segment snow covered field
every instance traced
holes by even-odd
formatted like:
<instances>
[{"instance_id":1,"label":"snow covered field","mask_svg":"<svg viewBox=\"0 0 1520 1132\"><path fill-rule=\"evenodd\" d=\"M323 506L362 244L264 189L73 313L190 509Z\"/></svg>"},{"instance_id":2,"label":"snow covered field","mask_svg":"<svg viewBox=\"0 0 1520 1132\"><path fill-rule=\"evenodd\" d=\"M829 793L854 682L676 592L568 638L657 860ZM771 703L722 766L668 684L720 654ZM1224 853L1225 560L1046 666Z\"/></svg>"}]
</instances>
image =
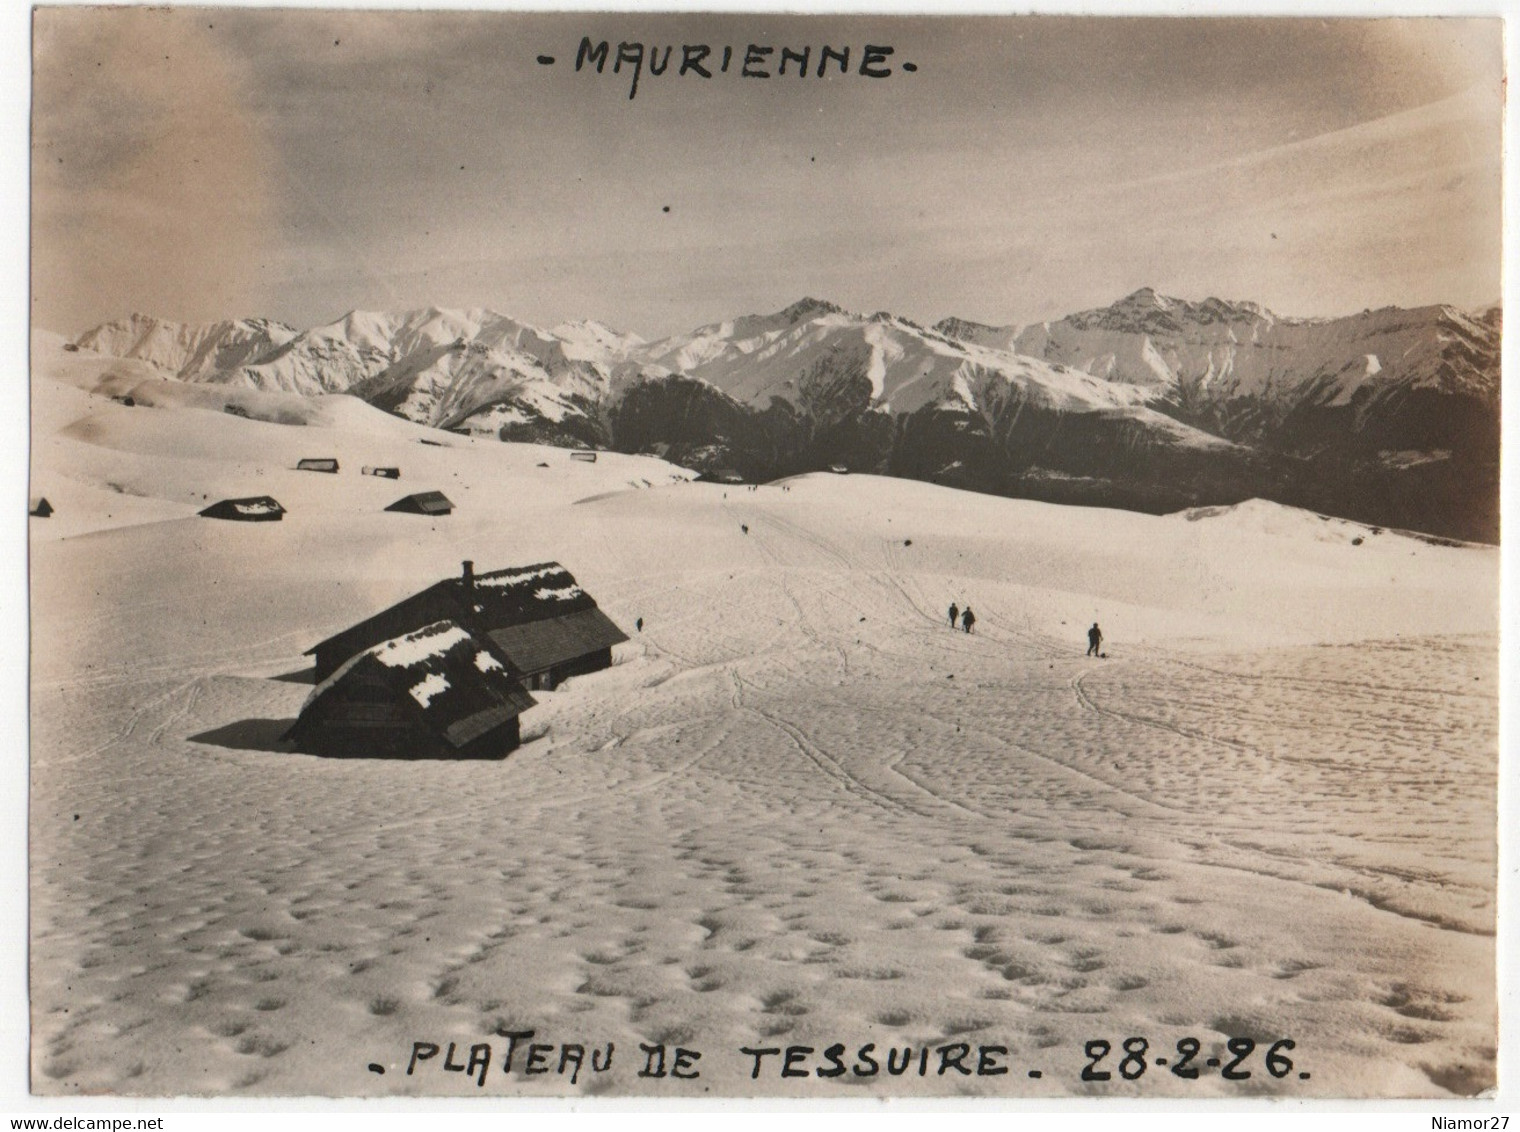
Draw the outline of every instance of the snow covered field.
<instances>
[{"instance_id":1,"label":"snow covered field","mask_svg":"<svg viewBox=\"0 0 1520 1132\"><path fill-rule=\"evenodd\" d=\"M685 482L686 473L656 459L605 454L591 465L558 450L437 434L352 401L183 388L60 350L42 339L34 382L34 488L59 510L32 521L32 1087L41 1093L859 1095L1466 1096L1493 1084L1498 561L1495 549L1443 546L1256 501L1207 514L1154 517L968 495L910 481L818 475L751 490ZM290 753L279 741L308 692L306 647L458 568L467 557L483 570L557 558L632 637L610 670L573 680L523 716L524 745L503 763L336 761ZM196 517L209 500L262 493L288 508L283 523L237 524ZM407 1070L416 1043L493 1046L484 1086L437 1055ZM696 1080L642 1077L640 1043L700 1051ZM1001 1045L1005 1075L961 1074L938 1050ZM400 495L437 488L457 504L443 519L383 512ZM1247 1080L1222 1080L1227 1038L1255 1039ZM1147 1038L1147 1072L1132 1083L1117 1072L1127 1037ZM1085 1043L1109 1041L1108 1081L1082 1081ZM739 1051L799 1046L802 1078ZM556 1045L530 1076L525 1038L505 1073L506 1033ZM1153 1063L1197 1038L1197 1080ZM1292 1038L1292 1072L1268 1075L1265 1048ZM560 1072L561 1042L589 1047L576 1083ZM949 630L950 601L976 609L974 635ZM338 456L338 476L294 471L306 456ZM1083 656L1092 621L1103 624L1108 659ZM908 1072L888 1074L885 1051L914 1049ZM399 483L358 474L364 464L400 465ZM612 1068L594 1072L588 1052L612 1042ZM835 1042L848 1072L820 1077ZM858 1075L867 1042L881 1071Z\"/></svg>"}]
</instances>

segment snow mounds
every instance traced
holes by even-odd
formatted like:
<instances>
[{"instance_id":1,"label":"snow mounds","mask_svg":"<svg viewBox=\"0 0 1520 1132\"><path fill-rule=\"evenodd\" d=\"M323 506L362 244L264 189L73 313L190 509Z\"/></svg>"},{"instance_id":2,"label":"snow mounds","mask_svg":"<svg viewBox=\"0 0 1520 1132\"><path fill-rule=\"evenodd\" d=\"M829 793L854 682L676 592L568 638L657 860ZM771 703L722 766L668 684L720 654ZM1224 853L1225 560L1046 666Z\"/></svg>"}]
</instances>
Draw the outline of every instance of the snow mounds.
<instances>
[{"instance_id":1,"label":"snow mounds","mask_svg":"<svg viewBox=\"0 0 1520 1132\"><path fill-rule=\"evenodd\" d=\"M294 429L177 403L136 408L39 376L33 482L60 510L32 523L31 933L32 1085L40 1094L483 1095L473 1080L432 1060L405 1074L413 1041L493 1042L485 1094L943 1095L1241 1097L1242 1084L1151 1070L1142 1082L1081 1083L1080 1050L1097 1035L1148 1035L1154 1057L1192 1036L1204 1057L1227 1058L1229 1037L1257 1040L1253 1096L1466 1096L1494 1082L1498 551L1374 535L1269 503L1167 517L994 498L868 475L810 475L747 492L685 481L662 461L607 453L586 464L555 448L473 441L391 419L392 431L363 431L359 410ZM523 714L523 745L500 763L312 758L281 743L306 694L310 644L457 570L461 560L565 563L620 625L644 624L607 671L572 679ZM753 1078L742 1046L827 1046L1005 1046L1009 1075ZM207 490L219 497L271 492L291 510L278 525L212 524L189 518L63 528L113 499L187 515ZM396 486L363 475L303 476L294 461L319 449L350 467L383 463L459 502L448 523L404 522L383 512ZM579 1077L500 1071L503 1033L532 1029L543 1042L615 1042L613 1070ZM639 1078L639 1042L704 1049L699 1081ZM1261 1044L1290 1035L1310 1080L1261 1073ZM387 668L439 711L466 683ZM949 602L977 610L975 634L950 631ZM1102 623L1108 659L1082 656L1091 622ZM526 593L560 584L515 572Z\"/></svg>"}]
</instances>

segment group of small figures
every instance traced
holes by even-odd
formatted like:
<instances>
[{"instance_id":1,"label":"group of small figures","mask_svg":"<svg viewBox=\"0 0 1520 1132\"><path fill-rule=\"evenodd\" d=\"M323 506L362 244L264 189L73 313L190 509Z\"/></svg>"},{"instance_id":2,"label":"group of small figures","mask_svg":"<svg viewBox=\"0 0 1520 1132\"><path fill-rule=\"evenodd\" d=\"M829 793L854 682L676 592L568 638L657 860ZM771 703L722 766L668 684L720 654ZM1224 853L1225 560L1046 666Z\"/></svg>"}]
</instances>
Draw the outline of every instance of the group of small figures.
<instances>
[{"instance_id":1,"label":"group of small figures","mask_svg":"<svg viewBox=\"0 0 1520 1132\"><path fill-rule=\"evenodd\" d=\"M952 602L948 610L950 627L954 630L958 627L968 634L972 632L977 618L969 605L963 611L957 604ZM1089 648L1086 655L1107 657L1101 650L1103 635L1098 624L1094 622L1088 631Z\"/></svg>"}]
</instances>

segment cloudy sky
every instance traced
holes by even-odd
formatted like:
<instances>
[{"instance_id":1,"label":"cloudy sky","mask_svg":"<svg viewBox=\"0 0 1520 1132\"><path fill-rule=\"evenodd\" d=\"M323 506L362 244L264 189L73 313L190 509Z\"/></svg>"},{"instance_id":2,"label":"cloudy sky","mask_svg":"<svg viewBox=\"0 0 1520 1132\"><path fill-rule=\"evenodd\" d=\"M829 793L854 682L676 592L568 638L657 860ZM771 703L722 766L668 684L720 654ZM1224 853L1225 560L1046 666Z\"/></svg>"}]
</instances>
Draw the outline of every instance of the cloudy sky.
<instances>
[{"instance_id":1,"label":"cloudy sky","mask_svg":"<svg viewBox=\"0 0 1520 1132\"><path fill-rule=\"evenodd\" d=\"M259 314L310 327L354 309L484 305L542 325L589 316L650 337L816 295L864 312L886 308L927 323L951 314L997 324L1037 320L1107 303L1145 284L1185 298L1252 298L1288 315L1331 315L1391 304L1485 305L1499 299L1502 60L1499 21L1143 20L1053 18L465 13L79 8L39 10L33 27L33 325L71 334L135 310L188 321ZM675 48L662 76L643 71L633 100L629 74L574 69L580 38ZM711 46L712 79L677 74L684 44ZM822 45L851 48L850 74L816 77ZM858 75L865 44L893 47L885 79ZM807 74L775 74L781 47L810 50ZM777 49L755 66L770 78L740 75L749 44ZM735 48L729 73L718 70L724 46Z\"/></svg>"}]
</instances>

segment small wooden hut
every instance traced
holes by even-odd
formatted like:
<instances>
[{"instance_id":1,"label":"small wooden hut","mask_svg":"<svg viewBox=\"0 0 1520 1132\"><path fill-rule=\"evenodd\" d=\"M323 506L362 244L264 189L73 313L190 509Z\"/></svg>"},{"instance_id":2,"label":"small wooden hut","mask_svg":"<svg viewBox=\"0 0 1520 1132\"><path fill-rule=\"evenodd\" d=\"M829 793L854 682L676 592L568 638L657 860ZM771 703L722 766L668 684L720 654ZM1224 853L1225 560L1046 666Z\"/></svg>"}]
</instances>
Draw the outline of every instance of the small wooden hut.
<instances>
[{"instance_id":1,"label":"small wooden hut","mask_svg":"<svg viewBox=\"0 0 1520 1132\"><path fill-rule=\"evenodd\" d=\"M247 522L280 521L286 511L274 498L267 496L242 498L222 500L198 512L203 517Z\"/></svg>"},{"instance_id":2,"label":"small wooden hut","mask_svg":"<svg viewBox=\"0 0 1520 1132\"><path fill-rule=\"evenodd\" d=\"M372 646L353 656L314 688L286 737L302 752L337 757L386 758L503 758L520 743L519 715L536 702L523 686L515 669L489 641L476 637L454 621L444 620Z\"/></svg>"},{"instance_id":3,"label":"small wooden hut","mask_svg":"<svg viewBox=\"0 0 1520 1132\"><path fill-rule=\"evenodd\" d=\"M454 504L440 491L429 491L409 495L389 505L386 510L392 512L400 512L435 516L451 514Z\"/></svg>"},{"instance_id":4,"label":"small wooden hut","mask_svg":"<svg viewBox=\"0 0 1520 1132\"><path fill-rule=\"evenodd\" d=\"M400 479L400 467L390 466L364 466L361 471L365 475L391 479Z\"/></svg>"}]
</instances>

